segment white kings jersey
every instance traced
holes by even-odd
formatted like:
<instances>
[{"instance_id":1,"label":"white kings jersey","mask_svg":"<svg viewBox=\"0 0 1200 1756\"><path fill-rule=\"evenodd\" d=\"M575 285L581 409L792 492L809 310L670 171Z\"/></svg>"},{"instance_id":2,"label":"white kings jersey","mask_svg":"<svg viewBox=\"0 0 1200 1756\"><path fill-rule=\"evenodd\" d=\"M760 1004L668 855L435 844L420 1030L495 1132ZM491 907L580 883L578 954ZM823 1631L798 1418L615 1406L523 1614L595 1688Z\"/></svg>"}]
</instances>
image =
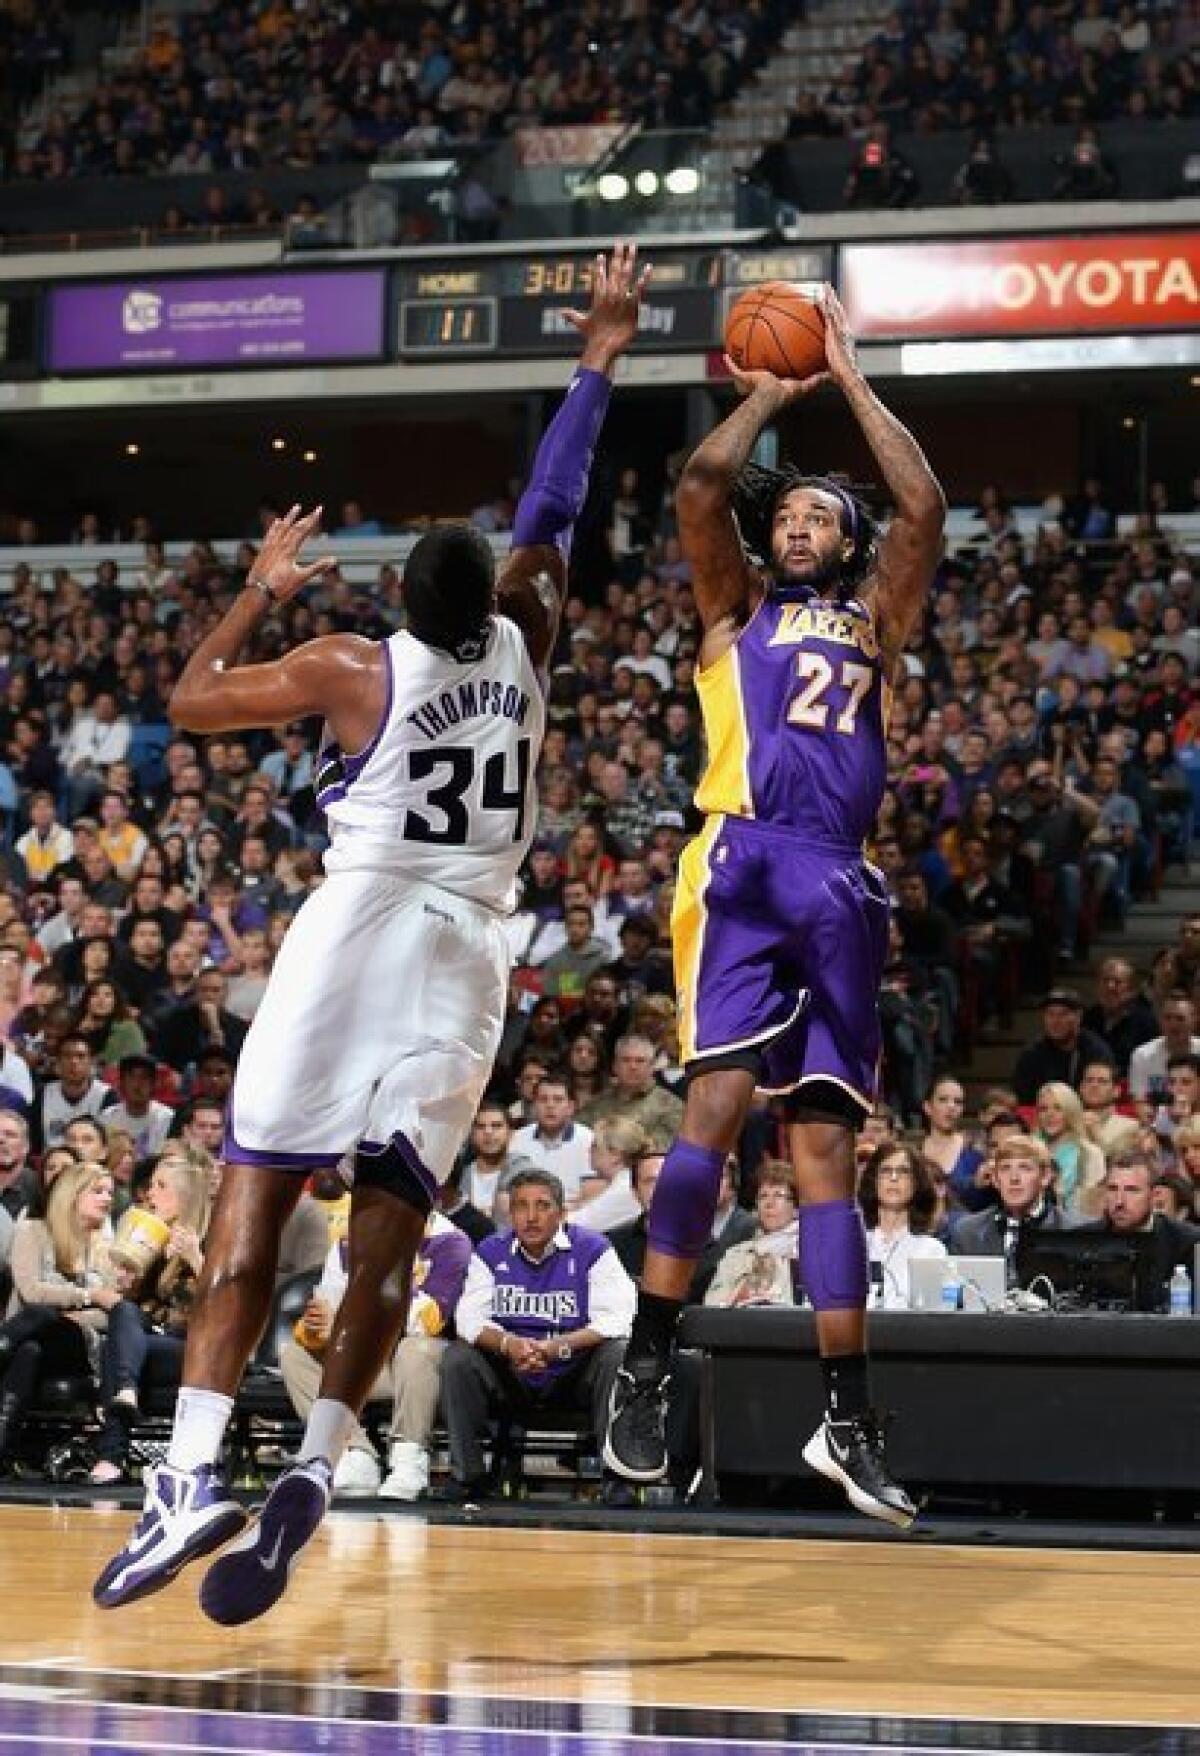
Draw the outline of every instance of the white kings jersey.
<instances>
[{"instance_id":1,"label":"white kings jersey","mask_svg":"<svg viewBox=\"0 0 1200 1756\"><path fill-rule=\"evenodd\" d=\"M545 730L545 704L540 682L518 626L503 616L493 614L485 654L465 664L401 631L384 642L389 670L386 706L376 735L359 755L345 755L325 727L316 783L317 802L325 812L332 842L324 864L329 873L367 868L407 874L504 913L515 906L517 873L527 854L536 826L535 773Z\"/></svg>"}]
</instances>

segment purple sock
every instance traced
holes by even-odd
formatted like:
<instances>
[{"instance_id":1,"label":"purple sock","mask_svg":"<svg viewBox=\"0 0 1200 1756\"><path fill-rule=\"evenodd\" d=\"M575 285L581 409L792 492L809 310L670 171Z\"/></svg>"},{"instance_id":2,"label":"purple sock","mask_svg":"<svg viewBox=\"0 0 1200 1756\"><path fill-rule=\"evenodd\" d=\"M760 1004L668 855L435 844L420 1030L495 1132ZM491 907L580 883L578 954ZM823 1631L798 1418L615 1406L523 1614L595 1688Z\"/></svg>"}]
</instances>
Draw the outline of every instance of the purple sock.
<instances>
[{"instance_id":1,"label":"purple sock","mask_svg":"<svg viewBox=\"0 0 1200 1756\"><path fill-rule=\"evenodd\" d=\"M709 1241L718 1198L722 1169L726 1155L719 1150L706 1148L678 1138L665 1158L652 1198L647 1227L647 1242L656 1252L691 1261L698 1259Z\"/></svg>"},{"instance_id":2,"label":"purple sock","mask_svg":"<svg viewBox=\"0 0 1200 1756\"><path fill-rule=\"evenodd\" d=\"M800 1212L800 1268L803 1285L814 1310L858 1310L866 1307L869 1279L867 1240L861 1210L853 1199L803 1205Z\"/></svg>"},{"instance_id":3,"label":"purple sock","mask_svg":"<svg viewBox=\"0 0 1200 1756\"><path fill-rule=\"evenodd\" d=\"M516 510L512 535L512 547L557 545L564 556L568 555L574 526L586 498L593 453L606 415L612 384L605 374L581 367L574 375L563 402L546 431L539 446L531 478Z\"/></svg>"}]
</instances>

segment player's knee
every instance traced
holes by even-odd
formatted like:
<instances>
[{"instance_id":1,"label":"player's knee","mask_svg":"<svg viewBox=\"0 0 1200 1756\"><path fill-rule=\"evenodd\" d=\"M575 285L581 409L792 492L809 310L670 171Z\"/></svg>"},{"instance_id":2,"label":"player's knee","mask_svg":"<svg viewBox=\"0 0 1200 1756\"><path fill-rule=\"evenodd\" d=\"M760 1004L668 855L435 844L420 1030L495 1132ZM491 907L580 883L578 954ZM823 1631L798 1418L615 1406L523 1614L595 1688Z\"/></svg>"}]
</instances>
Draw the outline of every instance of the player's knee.
<instances>
[{"instance_id":1,"label":"player's knee","mask_svg":"<svg viewBox=\"0 0 1200 1756\"><path fill-rule=\"evenodd\" d=\"M745 1076L735 1072L714 1072L692 1079L687 1092L686 1129L688 1137L698 1145L724 1152L732 1151L740 1132L748 1099Z\"/></svg>"}]
</instances>

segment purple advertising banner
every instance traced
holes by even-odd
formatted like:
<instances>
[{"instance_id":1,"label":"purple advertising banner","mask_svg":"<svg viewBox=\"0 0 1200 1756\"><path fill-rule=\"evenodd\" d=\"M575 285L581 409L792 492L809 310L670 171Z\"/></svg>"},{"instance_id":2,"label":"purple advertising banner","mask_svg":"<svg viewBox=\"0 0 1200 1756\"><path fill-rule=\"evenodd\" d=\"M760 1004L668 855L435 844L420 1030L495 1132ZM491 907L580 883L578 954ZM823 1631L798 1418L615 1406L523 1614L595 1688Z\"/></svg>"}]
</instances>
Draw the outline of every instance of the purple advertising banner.
<instances>
[{"instance_id":1,"label":"purple advertising banner","mask_svg":"<svg viewBox=\"0 0 1200 1756\"><path fill-rule=\"evenodd\" d=\"M385 338L385 274L381 269L320 273L258 273L239 276L214 275L188 279L155 279L57 287L49 293L46 366L49 372L100 372L172 368L267 365L383 357Z\"/></svg>"}]
</instances>

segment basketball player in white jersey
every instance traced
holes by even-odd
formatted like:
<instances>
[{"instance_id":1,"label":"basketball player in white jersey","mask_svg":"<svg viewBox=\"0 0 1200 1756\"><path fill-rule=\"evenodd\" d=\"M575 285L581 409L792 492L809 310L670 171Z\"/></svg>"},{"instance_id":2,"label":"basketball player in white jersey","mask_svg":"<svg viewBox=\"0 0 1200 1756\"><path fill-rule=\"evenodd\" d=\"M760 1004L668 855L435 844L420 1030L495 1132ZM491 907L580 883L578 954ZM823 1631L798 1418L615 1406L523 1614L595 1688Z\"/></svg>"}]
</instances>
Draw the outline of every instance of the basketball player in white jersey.
<instances>
[{"instance_id":1,"label":"basketball player in white jersey","mask_svg":"<svg viewBox=\"0 0 1200 1756\"><path fill-rule=\"evenodd\" d=\"M512 552L497 582L491 548L469 525L438 527L418 542L404 570L407 629L380 643L345 634L313 639L272 664L239 664L239 655L264 618L332 564L300 558L321 517L295 509L272 526L239 598L192 655L170 703L174 724L202 733L271 726L313 714L326 721L317 790L332 832L324 885L307 901L285 941L241 1057L227 1122L224 1175L189 1330L184 1372L167 1463L149 1475L144 1512L131 1537L94 1585L95 1602L111 1608L159 1590L187 1564L241 1532L247 1515L227 1491L218 1458L239 1380L269 1315L280 1233L308 1174L356 1148L347 1285L327 1351L320 1395L310 1414L297 1466L280 1477L255 1521L211 1568L200 1595L207 1614L226 1625L250 1620L278 1601L295 1558L321 1522L350 1426L405 1325L412 1263L436 1189L449 1173L490 1075L503 1023L509 963L501 922L535 829L535 771L544 728L544 671L557 635L572 525L580 510L617 360L635 338L642 287L631 246L595 263L589 309L568 314L584 340L580 366L543 441L514 525Z\"/></svg>"}]
</instances>

